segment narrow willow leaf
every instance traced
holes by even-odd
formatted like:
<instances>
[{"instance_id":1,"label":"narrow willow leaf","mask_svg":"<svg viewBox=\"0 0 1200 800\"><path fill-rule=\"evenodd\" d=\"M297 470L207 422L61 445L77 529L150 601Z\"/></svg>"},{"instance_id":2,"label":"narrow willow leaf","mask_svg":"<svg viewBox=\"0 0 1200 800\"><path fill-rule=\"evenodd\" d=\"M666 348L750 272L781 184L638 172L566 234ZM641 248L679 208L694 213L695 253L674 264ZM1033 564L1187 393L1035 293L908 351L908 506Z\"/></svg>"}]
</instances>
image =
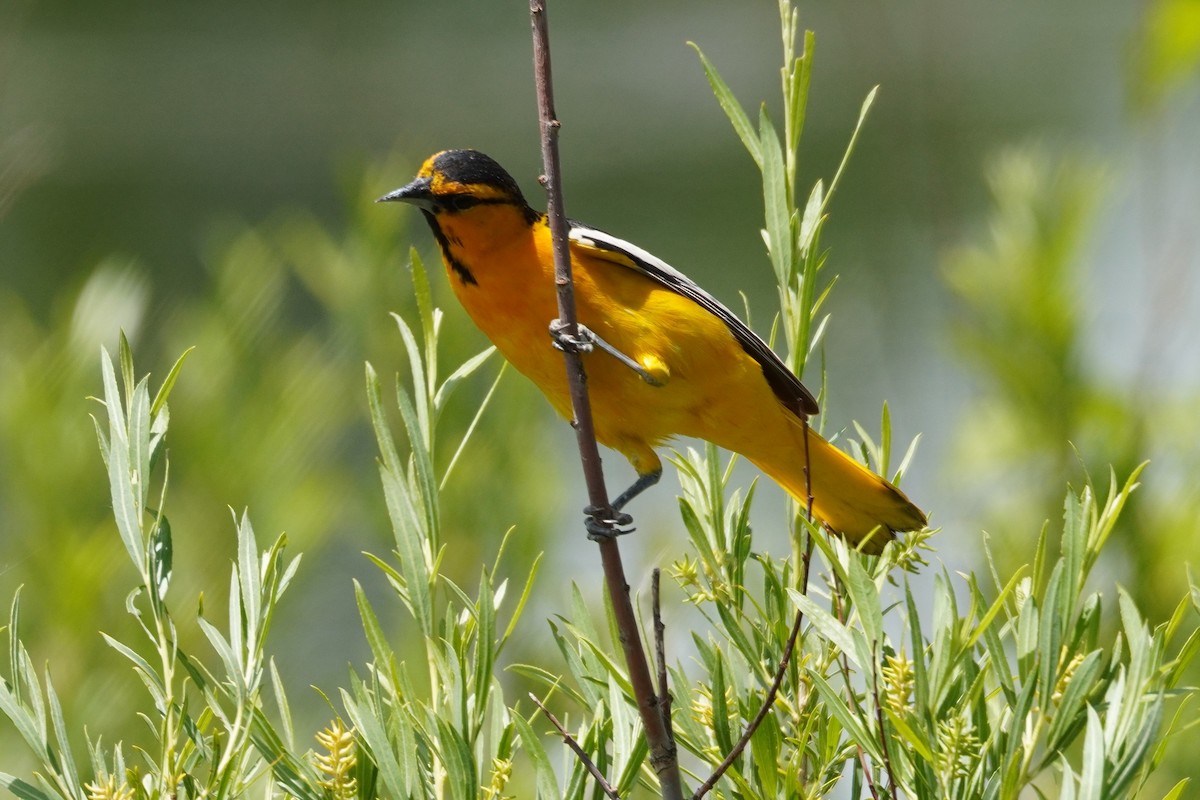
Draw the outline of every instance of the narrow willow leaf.
<instances>
[{"instance_id":1,"label":"narrow willow leaf","mask_svg":"<svg viewBox=\"0 0 1200 800\"><path fill-rule=\"evenodd\" d=\"M0 785L22 800L55 800L50 795L33 785L5 772L0 772Z\"/></svg>"},{"instance_id":2,"label":"narrow willow leaf","mask_svg":"<svg viewBox=\"0 0 1200 800\"><path fill-rule=\"evenodd\" d=\"M272 693L281 721L282 737L286 743L288 751L295 749L293 720L285 689L274 658L270 658L269 663L269 673Z\"/></svg>"},{"instance_id":3,"label":"narrow willow leaf","mask_svg":"<svg viewBox=\"0 0 1200 800\"><path fill-rule=\"evenodd\" d=\"M119 330L118 355L124 386L126 400L133 396L136 381L132 351L124 330Z\"/></svg>"},{"instance_id":4,"label":"narrow willow leaf","mask_svg":"<svg viewBox=\"0 0 1200 800\"><path fill-rule=\"evenodd\" d=\"M643 765L649 752L649 746L645 735L637 736L614 785L619 795L623 797L627 796L633 789L640 776Z\"/></svg>"},{"instance_id":5,"label":"narrow willow leaf","mask_svg":"<svg viewBox=\"0 0 1200 800\"><path fill-rule=\"evenodd\" d=\"M496 654L495 596L489 571L485 567L481 572L478 595L478 600L476 604L478 623L475 638L473 685L473 702L477 715L482 715L486 706L493 681L493 672ZM477 725L482 723L481 717L476 721Z\"/></svg>"},{"instance_id":6,"label":"narrow willow leaf","mask_svg":"<svg viewBox=\"0 0 1200 800\"><path fill-rule=\"evenodd\" d=\"M431 420L429 418L427 405L424 401L427 379L421 351L414 334L406 321L400 315L392 314L402 336L410 366L412 385L419 398L414 407L419 424L412 427L409 432L410 436L418 440L428 448L432 442Z\"/></svg>"},{"instance_id":7,"label":"narrow willow leaf","mask_svg":"<svg viewBox=\"0 0 1200 800\"><path fill-rule=\"evenodd\" d=\"M710 86L719 104L729 119L735 131L755 163L761 168L762 164L762 155L758 137L746 113L714 66L694 42L688 42L700 59Z\"/></svg>"},{"instance_id":8,"label":"narrow willow leaf","mask_svg":"<svg viewBox=\"0 0 1200 800\"><path fill-rule=\"evenodd\" d=\"M519 714L513 714L513 721L521 740L523 750L528 756L534 765L535 789L537 798L548 800L555 799L561 796L554 771L540 738L527 721Z\"/></svg>"},{"instance_id":9,"label":"narrow willow leaf","mask_svg":"<svg viewBox=\"0 0 1200 800\"><path fill-rule=\"evenodd\" d=\"M888 720L901 736L903 748L912 748L922 759L931 764L935 761L931 744L925 736L923 731L920 732L910 724L908 718L897 714L889 708L884 708L883 710Z\"/></svg>"},{"instance_id":10,"label":"narrow willow leaf","mask_svg":"<svg viewBox=\"0 0 1200 800\"><path fill-rule=\"evenodd\" d=\"M432 294L427 271L419 254L415 247L410 247L410 266L423 336L426 347L424 362L429 373L426 381L414 383L414 389L423 393L432 394L432 388L436 380L436 373L437 311L432 302Z\"/></svg>"},{"instance_id":11,"label":"narrow willow leaf","mask_svg":"<svg viewBox=\"0 0 1200 800\"><path fill-rule=\"evenodd\" d=\"M421 426L427 424L418 420L419 414L417 410L423 406L418 400L414 406L414 399L398 381L396 391L398 406L408 435L411 452L411 463L415 466L418 482L420 503L419 508L423 513L424 524L428 532L432 533L438 531L438 492L434 474L430 439L421 439Z\"/></svg>"},{"instance_id":12,"label":"narrow willow leaf","mask_svg":"<svg viewBox=\"0 0 1200 800\"><path fill-rule=\"evenodd\" d=\"M852 557L847 560L847 590L861 621L864 632L873 649L883 639L883 614L880 602L879 590L862 565L861 558Z\"/></svg>"},{"instance_id":13,"label":"narrow willow leaf","mask_svg":"<svg viewBox=\"0 0 1200 800\"><path fill-rule=\"evenodd\" d=\"M353 583L356 602L366 638L372 653L376 669L386 674L390 673L390 667L393 657L393 652L387 637L383 631L378 619L360 583L355 579Z\"/></svg>"},{"instance_id":14,"label":"narrow willow leaf","mask_svg":"<svg viewBox=\"0 0 1200 800\"><path fill-rule=\"evenodd\" d=\"M189 355L195 350L195 345L188 348L180 355L171 368L159 389L156 393L150 408L150 415L156 419L166 405L170 394L181 372L183 364Z\"/></svg>"},{"instance_id":15,"label":"narrow willow leaf","mask_svg":"<svg viewBox=\"0 0 1200 800\"><path fill-rule=\"evenodd\" d=\"M150 575L152 582L152 591L160 604L165 600L169 587L173 569L173 539L169 522L165 515L160 515L151 530L148 554L150 562Z\"/></svg>"},{"instance_id":16,"label":"narrow willow leaf","mask_svg":"<svg viewBox=\"0 0 1200 800\"><path fill-rule=\"evenodd\" d=\"M165 687L161 678L145 659L130 648L107 634L101 632L101 636L109 646L130 660L151 695L157 709L165 711Z\"/></svg>"},{"instance_id":17,"label":"narrow willow leaf","mask_svg":"<svg viewBox=\"0 0 1200 800\"><path fill-rule=\"evenodd\" d=\"M367 369L368 402L381 456L380 473L404 578L403 596L425 636L431 636L433 631L432 604L429 582L429 568L423 535L422 516L418 513L383 410L379 380L369 363Z\"/></svg>"},{"instance_id":18,"label":"narrow willow leaf","mask_svg":"<svg viewBox=\"0 0 1200 800\"><path fill-rule=\"evenodd\" d=\"M1111 773L1108 777L1106 789L1112 797L1121 797L1141 771L1146 756L1149 752L1158 734L1162 716L1163 699L1160 694L1148 703L1137 730L1130 739L1126 739L1125 746L1118 759L1112 766Z\"/></svg>"},{"instance_id":19,"label":"narrow willow leaf","mask_svg":"<svg viewBox=\"0 0 1200 800\"><path fill-rule=\"evenodd\" d=\"M66 726L60 701L55 690L47 666L43 677L52 726L57 744L58 756L57 760L63 782L74 798L83 800L85 793L80 781Z\"/></svg>"},{"instance_id":20,"label":"narrow willow leaf","mask_svg":"<svg viewBox=\"0 0 1200 800\"><path fill-rule=\"evenodd\" d=\"M973 632L966 642L968 647L974 647L978 641L993 624L1000 611L1004 609L1007 598L1011 595L1028 570L1028 565L1021 565L1014 573L976 625ZM974 584L974 579L972 575L972 584Z\"/></svg>"},{"instance_id":21,"label":"narrow willow leaf","mask_svg":"<svg viewBox=\"0 0 1200 800\"><path fill-rule=\"evenodd\" d=\"M860 669L866 665L859 660L859 649L851 631L818 604L805 595L793 589L788 590L791 600L821 635L843 653Z\"/></svg>"},{"instance_id":22,"label":"narrow willow leaf","mask_svg":"<svg viewBox=\"0 0 1200 800\"><path fill-rule=\"evenodd\" d=\"M1189 785L1191 778L1183 778L1177 783L1171 789L1163 798L1163 800L1178 800L1183 797L1183 790Z\"/></svg>"},{"instance_id":23,"label":"narrow willow leaf","mask_svg":"<svg viewBox=\"0 0 1200 800\"><path fill-rule=\"evenodd\" d=\"M466 379L475 373L496 352L496 348L492 346L470 358L457 368L439 387L434 397L434 406L435 416L441 412L457 387Z\"/></svg>"},{"instance_id":24,"label":"narrow willow leaf","mask_svg":"<svg viewBox=\"0 0 1200 800\"><path fill-rule=\"evenodd\" d=\"M810 668L808 674L821 697L827 710L832 713L849 735L854 745L863 749L871 758L882 762L882 753L877 739L869 733L868 729L854 712L850 708L840 694L816 671Z\"/></svg>"},{"instance_id":25,"label":"narrow willow leaf","mask_svg":"<svg viewBox=\"0 0 1200 800\"><path fill-rule=\"evenodd\" d=\"M1047 748L1052 751L1065 747L1073 739L1079 728L1086 720L1084 705L1090 698L1105 667L1104 652L1097 650L1088 654L1074 671L1059 701L1046 737Z\"/></svg>"},{"instance_id":26,"label":"narrow willow leaf","mask_svg":"<svg viewBox=\"0 0 1200 800\"><path fill-rule=\"evenodd\" d=\"M401 770L392 745L385 732L382 720L373 711L362 692L366 691L360 684L354 688L354 695L342 690L343 705L367 748L369 754L379 769L379 776L391 797L409 797L419 776Z\"/></svg>"},{"instance_id":27,"label":"narrow willow leaf","mask_svg":"<svg viewBox=\"0 0 1200 800\"><path fill-rule=\"evenodd\" d=\"M762 787L762 797L779 797L779 765L783 751L784 740L776 714L767 714L752 736L750 742L751 754L758 782Z\"/></svg>"},{"instance_id":28,"label":"narrow willow leaf","mask_svg":"<svg viewBox=\"0 0 1200 800\"><path fill-rule=\"evenodd\" d=\"M479 402L471 421L464 432L454 453L446 467L439 485L439 491L444 490L454 468L472 437L484 413L489 406L495 394L497 388L509 365L508 361L503 361L495 377L484 396Z\"/></svg>"},{"instance_id":29,"label":"narrow willow leaf","mask_svg":"<svg viewBox=\"0 0 1200 800\"><path fill-rule=\"evenodd\" d=\"M1105 756L1103 727L1099 717L1095 710L1089 706L1087 710L1087 731L1084 742L1079 795L1080 800L1101 800L1106 797L1104 779Z\"/></svg>"},{"instance_id":30,"label":"narrow willow leaf","mask_svg":"<svg viewBox=\"0 0 1200 800\"><path fill-rule=\"evenodd\" d=\"M123 543L140 577L147 573L142 539L140 505L131 484L130 444L120 397L110 357L105 350L102 357L102 367L105 401L109 422L108 450L109 456L109 478L114 517Z\"/></svg>"},{"instance_id":31,"label":"narrow willow leaf","mask_svg":"<svg viewBox=\"0 0 1200 800\"><path fill-rule=\"evenodd\" d=\"M320 786L321 779L306 761L295 756L289 735L286 745L260 708L251 706L248 711L252 716L250 739L259 753L263 755L270 766L272 778L296 800L329 800Z\"/></svg>"},{"instance_id":32,"label":"narrow willow leaf","mask_svg":"<svg viewBox=\"0 0 1200 800\"><path fill-rule=\"evenodd\" d=\"M777 135L764 107L760 111L759 126L762 157L763 189L766 231L769 242L769 254L779 285L789 286L795 262L794 245L791 223L791 200L788 191L784 159Z\"/></svg>"},{"instance_id":33,"label":"narrow willow leaf","mask_svg":"<svg viewBox=\"0 0 1200 800\"><path fill-rule=\"evenodd\" d=\"M436 718L438 739L437 748L442 757L448 780L450 791L450 797L462 800L473 800L477 797L480 784L474 757L468 744L463 737L462 733L443 717Z\"/></svg>"},{"instance_id":34,"label":"narrow willow leaf","mask_svg":"<svg viewBox=\"0 0 1200 800\"><path fill-rule=\"evenodd\" d=\"M29 747L36 753L43 754L47 752L48 745L44 732L33 717L20 703L11 689L8 682L0 680L0 709L8 718Z\"/></svg>"},{"instance_id":35,"label":"narrow willow leaf","mask_svg":"<svg viewBox=\"0 0 1200 800\"><path fill-rule=\"evenodd\" d=\"M729 723L730 710L727 700L729 686L726 681L726 661L721 651L716 649L716 669L710 673L713 728L714 737L719 751L723 753L731 752L733 745L733 737Z\"/></svg>"},{"instance_id":36,"label":"narrow willow leaf","mask_svg":"<svg viewBox=\"0 0 1200 800\"><path fill-rule=\"evenodd\" d=\"M847 165L856 145L866 118L874 102L879 86L874 86L864 100L860 109L860 113L841 161L829 186L829 190L822 203L821 213L824 213L841 180Z\"/></svg>"},{"instance_id":37,"label":"narrow willow leaf","mask_svg":"<svg viewBox=\"0 0 1200 800\"><path fill-rule=\"evenodd\" d=\"M532 591L533 585L539 571L544 553L539 552L534 561L529 571L519 599L497 648L498 654L514 632L517 624L522 615Z\"/></svg>"}]
</instances>

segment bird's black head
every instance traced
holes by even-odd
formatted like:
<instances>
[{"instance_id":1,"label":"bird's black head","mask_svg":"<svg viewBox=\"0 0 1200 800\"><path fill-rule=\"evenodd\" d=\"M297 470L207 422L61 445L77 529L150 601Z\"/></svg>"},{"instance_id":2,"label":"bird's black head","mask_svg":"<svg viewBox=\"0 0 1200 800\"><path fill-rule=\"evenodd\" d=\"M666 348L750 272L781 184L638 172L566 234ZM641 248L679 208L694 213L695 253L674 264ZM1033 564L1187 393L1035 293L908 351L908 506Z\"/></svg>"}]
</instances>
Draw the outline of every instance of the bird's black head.
<instances>
[{"instance_id":1,"label":"bird's black head","mask_svg":"<svg viewBox=\"0 0 1200 800\"><path fill-rule=\"evenodd\" d=\"M413 182L382 197L380 201L397 201L408 202L431 214L456 214L481 205L512 205L519 209L529 222L539 217L529 206L515 180L500 164L484 153L470 149L442 151L427 158Z\"/></svg>"}]
</instances>

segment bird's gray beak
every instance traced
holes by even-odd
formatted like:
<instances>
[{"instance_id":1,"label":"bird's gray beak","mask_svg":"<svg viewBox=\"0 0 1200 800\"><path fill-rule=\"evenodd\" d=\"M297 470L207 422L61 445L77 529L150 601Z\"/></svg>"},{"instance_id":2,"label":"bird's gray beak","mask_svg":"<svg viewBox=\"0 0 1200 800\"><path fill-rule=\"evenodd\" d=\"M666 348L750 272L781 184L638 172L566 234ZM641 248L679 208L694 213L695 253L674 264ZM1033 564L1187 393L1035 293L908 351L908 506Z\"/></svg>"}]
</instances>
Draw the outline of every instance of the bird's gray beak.
<instances>
[{"instance_id":1,"label":"bird's gray beak","mask_svg":"<svg viewBox=\"0 0 1200 800\"><path fill-rule=\"evenodd\" d=\"M379 198L376 202L405 202L414 205L423 210L431 212L435 211L435 205L431 191L431 180L427 177L422 177L414 180L408 184Z\"/></svg>"}]
</instances>

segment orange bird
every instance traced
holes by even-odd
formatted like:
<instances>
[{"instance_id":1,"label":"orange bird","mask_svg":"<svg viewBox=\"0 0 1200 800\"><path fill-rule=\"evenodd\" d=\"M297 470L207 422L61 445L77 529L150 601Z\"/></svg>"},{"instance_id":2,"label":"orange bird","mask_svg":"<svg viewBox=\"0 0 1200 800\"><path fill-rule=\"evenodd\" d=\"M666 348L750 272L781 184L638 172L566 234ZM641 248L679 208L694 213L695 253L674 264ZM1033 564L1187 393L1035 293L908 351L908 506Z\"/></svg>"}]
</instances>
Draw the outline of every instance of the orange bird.
<instances>
[{"instance_id":1,"label":"orange bird","mask_svg":"<svg viewBox=\"0 0 1200 800\"><path fill-rule=\"evenodd\" d=\"M660 478L663 464L654 450L676 436L698 437L744 456L803 504L811 481L813 511L829 530L874 554L898 532L922 529L927 517L901 491L813 432L807 433L811 480L805 478L805 419L819 410L815 399L770 347L723 305L680 272L644 250L604 232L571 221L569 234L575 297L583 342L557 342L583 349L597 440L627 457L639 479L611 504L617 511ZM440 249L454 293L476 323L514 367L538 386L558 413L570 420L572 411L563 359L548 341L548 326L557 314L551 234L546 216L529 206L515 180L494 159L474 150L447 150L427 158L413 182L379 199L410 203L421 210Z\"/></svg>"}]
</instances>

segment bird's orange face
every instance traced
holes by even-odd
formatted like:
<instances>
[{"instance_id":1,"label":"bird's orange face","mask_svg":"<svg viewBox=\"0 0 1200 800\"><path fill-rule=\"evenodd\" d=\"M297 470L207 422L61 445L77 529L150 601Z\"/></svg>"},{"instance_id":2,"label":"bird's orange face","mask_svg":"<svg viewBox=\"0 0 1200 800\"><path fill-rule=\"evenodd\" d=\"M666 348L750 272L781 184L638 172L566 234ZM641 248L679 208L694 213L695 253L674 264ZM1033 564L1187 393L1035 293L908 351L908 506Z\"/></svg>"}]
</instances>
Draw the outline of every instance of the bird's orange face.
<instances>
[{"instance_id":1,"label":"bird's orange face","mask_svg":"<svg viewBox=\"0 0 1200 800\"><path fill-rule=\"evenodd\" d=\"M379 200L408 202L433 215L457 214L482 205L512 205L524 212L531 212L516 182L501 166L488 156L473 150L446 150L435 154L426 159L414 180L405 186L384 196Z\"/></svg>"}]
</instances>

